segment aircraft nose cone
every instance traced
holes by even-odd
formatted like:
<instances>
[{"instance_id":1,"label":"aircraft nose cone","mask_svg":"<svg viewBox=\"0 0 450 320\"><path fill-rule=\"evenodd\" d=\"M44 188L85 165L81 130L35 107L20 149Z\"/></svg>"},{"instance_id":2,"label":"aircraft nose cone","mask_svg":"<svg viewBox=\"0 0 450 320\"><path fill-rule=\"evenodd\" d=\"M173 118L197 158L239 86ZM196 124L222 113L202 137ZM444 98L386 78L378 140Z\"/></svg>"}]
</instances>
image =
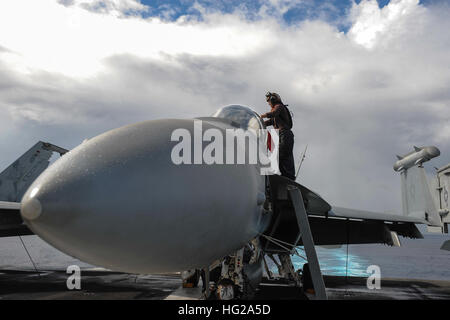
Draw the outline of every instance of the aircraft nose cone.
<instances>
[{"instance_id":1,"label":"aircraft nose cone","mask_svg":"<svg viewBox=\"0 0 450 320\"><path fill-rule=\"evenodd\" d=\"M264 199L256 199L258 185L263 186L264 179L253 166L241 165L222 166L176 165L172 159L173 147L178 143L171 140L172 133L178 129L183 128L194 135L194 120L165 119L143 122L112 130L89 140L66 154L40 175L25 194L22 200L22 216L30 230L59 250L88 263L114 270L136 273L169 272L190 269L210 263L217 258L241 247L258 232L256 225L260 223L260 205ZM205 128L214 127L205 123Z\"/></svg>"},{"instance_id":2,"label":"aircraft nose cone","mask_svg":"<svg viewBox=\"0 0 450 320\"><path fill-rule=\"evenodd\" d=\"M29 220L34 220L40 217L40 216L42 212L42 206L40 202L37 198L29 198L22 203L21 208L21 214L24 219Z\"/></svg>"},{"instance_id":3,"label":"aircraft nose cone","mask_svg":"<svg viewBox=\"0 0 450 320\"><path fill-rule=\"evenodd\" d=\"M440 155L440 151L437 147L431 146L432 147L428 147L427 150L428 152L433 158L438 156Z\"/></svg>"}]
</instances>

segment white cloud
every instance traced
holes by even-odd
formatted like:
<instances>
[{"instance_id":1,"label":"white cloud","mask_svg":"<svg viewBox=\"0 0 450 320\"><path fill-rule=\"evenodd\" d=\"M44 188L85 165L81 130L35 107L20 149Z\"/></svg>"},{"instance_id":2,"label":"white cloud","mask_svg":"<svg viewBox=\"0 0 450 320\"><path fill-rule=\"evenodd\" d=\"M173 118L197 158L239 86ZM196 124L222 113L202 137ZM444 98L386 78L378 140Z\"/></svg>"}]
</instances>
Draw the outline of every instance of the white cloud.
<instances>
[{"instance_id":1,"label":"white cloud","mask_svg":"<svg viewBox=\"0 0 450 320\"><path fill-rule=\"evenodd\" d=\"M423 9L419 4L419 0L391 0L389 4L380 9L376 0L362 0L359 4L353 3L351 15L353 19L352 27L349 32L354 41L368 48L372 48L381 37L393 37L398 38L399 34L395 33L409 32L407 24L412 22L414 18L418 16Z\"/></svg>"},{"instance_id":2,"label":"white cloud","mask_svg":"<svg viewBox=\"0 0 450 320\"><path fill-rule=\"evenodd\" d=\"M268 0L268 3L276 10L278 14L283 14L287 12L288 10L296 5L300 4L304 1L300 0ZM269 14L270 16L270 12L266 12ZM274 10L272 9L271 9L272 11Z\"/></svg>"},{"instance_id":3,"label":"white cloud","mask_svg":"<svg viewBox=\"0 0 450 320\"><path fill-rule=\"evenodd\" d=\"M96 12L105 13L116 16L122 16L125 14L135 12L135 13L142 12L147 12L149 8L137 0L59 0L60 3L70 5L75 5L88 10Z\"/></svg>"},{"instance_id":4,"label":"white cloud","mask_svg":"<svg viewBox=\"0 0 450 320\"><path fill-rule=\"evenodd\" d=\"M204 24L183 23L182 21L171 23L164 22L156 18L147 20L137 17L120 18L113 14L100 14L86 10L78 6L63 6L52 0L32 1L18 0L16 1L1 1L0 6L0 30L10 30L1 36L1 44L18 54L10 56L8 62L18 69L31 71L39 69L71 76L90 76L102 70L102 59L113 55L130 53L143 58L161 58L165 55L187 54L200 55L216 55L237 56L261 49L265 32L251 27L242 31L236 26L237 18L232 16L226 17L218 17L219 22L209 21ZM122 3L122 1L114 1L110 4ZM119 7L123 9L128 2ZM210 17L214 18L217 14Z\"/></svg>"},{"instance_id":5,"label":"white cloud","mask_svg":"<svg viewBox=\"0 0 450 320\"><path fill-rule=\"evenodd\" d=\"M278 91L291 107L295 117L296 155L300 155L305 145L309 144L307 158L302 168L301 182L315 189L333 204L368 209L400 211L400 187L398 178L391 168L397 154L407 153L413 145L437 144L443 154L433 165L447 164L450 152L449 121L450 50L448 8L424 7L411 0L395 1L381 9L368 0L352 7L352 30L346 35L324 21L307 21L289 28L280 24L276 17L250 21L237 11L232 14L205 13L202 22L182 18L174 22L136 16L125 16L112 12L87 10L79 5L62 5L54 1L2 0L0 4L0 30L9 30L0 34L0 150L9 154L0 159L3 168L40 138L69 148L92 136L115 127L146 119L169 117L191 117L212 114L216 108L229 103L247 104L262 113L267 110L263 94L268 90ZM130 2L122 2L129 5L116 10L141 10Z\"/></svg>"}]
</instances>

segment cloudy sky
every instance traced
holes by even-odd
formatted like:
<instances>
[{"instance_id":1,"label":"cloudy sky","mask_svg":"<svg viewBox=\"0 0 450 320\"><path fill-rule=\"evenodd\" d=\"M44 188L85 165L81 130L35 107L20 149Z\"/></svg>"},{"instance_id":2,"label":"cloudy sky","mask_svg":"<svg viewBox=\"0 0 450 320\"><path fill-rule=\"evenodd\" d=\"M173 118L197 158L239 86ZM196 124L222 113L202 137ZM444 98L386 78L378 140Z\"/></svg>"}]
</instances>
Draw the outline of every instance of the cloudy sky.
<instances>
[{"instance_id":1,"label":"cloudy sky","mask_svg":"<svg viewBox=\"0 0 450 320\"><path fill-rule=\"evenodd\" d=\"M336 1L314 0L206 0L148 1L126 0L1 0L0 5L0 167L4 168L38 140L48 141L66 148L73 148L85 139L123 125L148 119L169 118L189 118L211 114L221 106L234 103L248 105L260 113L267 111L264 95L267 90L279 92L294 114L297 161L307 143L308 153L301 172L300 182L317 191L332 204L381 211L399 211L401 206L399 177L392 169L396 154L406 154L415 145L437 145L443 154L431 164L441 166L450 162L450 7L449 1L388 0Z\"/></svg>"}]
</instances>

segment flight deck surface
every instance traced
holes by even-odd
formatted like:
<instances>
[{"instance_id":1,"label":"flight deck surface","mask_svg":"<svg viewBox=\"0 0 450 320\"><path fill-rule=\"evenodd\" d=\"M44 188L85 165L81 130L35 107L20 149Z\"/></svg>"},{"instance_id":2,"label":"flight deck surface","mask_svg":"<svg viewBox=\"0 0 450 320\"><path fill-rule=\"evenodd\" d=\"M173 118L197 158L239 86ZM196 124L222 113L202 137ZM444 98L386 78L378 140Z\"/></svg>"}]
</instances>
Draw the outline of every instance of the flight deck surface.
<instances>
[{"instance_id":1,"label":"flight deck surface","mask_svg":"<svg viewBox=\"0 0 450 320\"><path fill-rule=\"evenodd\" d=\"M82 271L81 290L67 290L66 282L69 275L62 271L43 271L39 273L32 271L8 270L0 270L0 300L29 300L106 300L110 299L129 300L141 299L156 300L188 300L201 298L200 288L186 289L181 289L181 280L178 274L156 275L138 275L104 271ZM366 285L366 279L354 277L324 276L328 299L333 300L406 300L450 299L450 281L415 280L399 279L381 279L381 289L369 290ZM274 281L264 281L259 287L255 300L305 300L312 297L302 293L297 288Z\"/></svg>"}]
</instances>

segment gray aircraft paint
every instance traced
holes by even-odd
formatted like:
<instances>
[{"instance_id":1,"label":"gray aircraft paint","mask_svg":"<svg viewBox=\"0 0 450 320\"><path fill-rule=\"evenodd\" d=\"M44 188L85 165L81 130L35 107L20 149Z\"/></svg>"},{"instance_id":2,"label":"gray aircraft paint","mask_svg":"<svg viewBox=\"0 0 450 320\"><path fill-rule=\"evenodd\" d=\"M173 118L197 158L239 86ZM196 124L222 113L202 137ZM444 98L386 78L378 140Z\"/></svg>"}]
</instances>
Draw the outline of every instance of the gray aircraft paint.
<instances>
[{"instance_id":1,"label":"gray aircraft paint","mask_svg":"<svg viewBox=\"0 0 450 320\"><path fill-rule=\"evenodd\" d=\"M167 119L139 123L113 130L85 142L57 161L38 178L28 190L22 200L22 216L30 229L53 246L70 255L92 264L115 270L136 273L169 272L203 267L240 248L266 229L271 217L262 210L261 194L264 194L264 180L258 165L173 165L170 156L175 143L169 138L175 129L184 128L193 134L194 120L175 120ZM427 223L423 210L418 214L395 215L333 207L329 212L314 212L314 214L360 219L434 224L434 215ZM208 117L203 119L204 129L213 128L224 130L235 127L238 121ZM422 178L405 181L406 186L420 182ZM311 206L316 201L308 201Z\"/></svg>"},{"instance_id":2,"label":"gray aircraft paint","mask_svg":"<svg viewBox=\"0 0 450 320\"><path fill-rule=\"evenodd\" d=\"M432 159L432 158L439 157L440 153L439 149L433 146L429 146L427 147L423 147L419 148L414 146L414 151L407 154L402 157L400 156L396 156L399 160L395 163L393 167L395 171L402 171L410 168L417 165L421 165L423 163Z\"/></svg>"},{"instance_id":3,"label":"gray aircraft paint","mask_svg":"<svg viewBox=\"0 0 450 320\"><path fill-rule=\"evenodd\" d=\"M213 261L238 249L265 229L270 218L263 211L258 194L264 193L264 179L257 165L174 165L170 157L172 148L177 143L170 141L171 133L178 128L185 128L193 134L193 120L171 120L165 119L138 123L107 132L82 144L57 161L38 178L29 189L22 200L22 215L29 228L50 244L62 251L89 263L120 271L143 273L179 271L207 265ZM203 121L204 128L233 128L220 121ZM35 211L37 201L40 207L39 214L30 221L28 211Z\"/></svg>"},{"instance_id":4,"label":"gray aircraft paint","mask_svg":"<svg viewBox=\"0 0 450 320\"><path fill-rule=\"evenodd\" d=\"M449 207L450 199L450 163L437 171L437 186L436 190L438 190L439 194L437 198L439 205L440 211L440 215L441 215L444 223L450 223L450 212L449 214L450 206Z\"/></svg>"},{"instance_id":5,"label":"gray aircraft paint","mask_svg":"<svg viewBox=\"0 0 450 320\"><path fill-rule=\"evenodd\" d=\"M52 151L44 147L44 142L39 141L19 158L15 161L2 172L0 174L0 200L11 202L19 202L25 192L34 180L48 167L50 159L52 155Z\"/></svg>"},{"instance_id":6,"label":"gray aircraft paint","mask_svg":"<svg viewBox=\"0 0 450 320\"><path fill-rule=\"evenodd\" d=\"M399 157L399 159L394 166L394 171L400 171L401 181L403 216L414 217L426 220L428 225L434 227L443 227L442 219L439 213L439 204L437 200L438 195L436 181L428 181L425 170L422 165L425 162L440 155L439 149L433 146L419 148L415 146L413 152L409 153L403 157Z\"/></svg>"},{"instance_id":7,"label":"gray aircraft paint","mask_svg":"<svg viewBox=\"0 0 450 320\"><path fill-rule=\"evenodd\" d=\"M403 213L405 216L422 218L428 221L431 226L442 226L442 223L434 201L430 191L424 168L415 166L401 172L402 201Z\"/></svg>"},{"instance_id":8,"label":"gray aircraft paint","mask_svg":"<svg viewBox=\"0 0 450 320\"><path fill-rule=\"evenodd\" d=\"M428 181L430 188L430 193L434 201L435 206L437 209L444 225L442 226L428 226L428 231L438 233L448 233L448 225L450 222L450 209L449 205L450 181L450 163L438 169L437 169L435 178L429 178Z\"/></svg>"}]
</instances>

